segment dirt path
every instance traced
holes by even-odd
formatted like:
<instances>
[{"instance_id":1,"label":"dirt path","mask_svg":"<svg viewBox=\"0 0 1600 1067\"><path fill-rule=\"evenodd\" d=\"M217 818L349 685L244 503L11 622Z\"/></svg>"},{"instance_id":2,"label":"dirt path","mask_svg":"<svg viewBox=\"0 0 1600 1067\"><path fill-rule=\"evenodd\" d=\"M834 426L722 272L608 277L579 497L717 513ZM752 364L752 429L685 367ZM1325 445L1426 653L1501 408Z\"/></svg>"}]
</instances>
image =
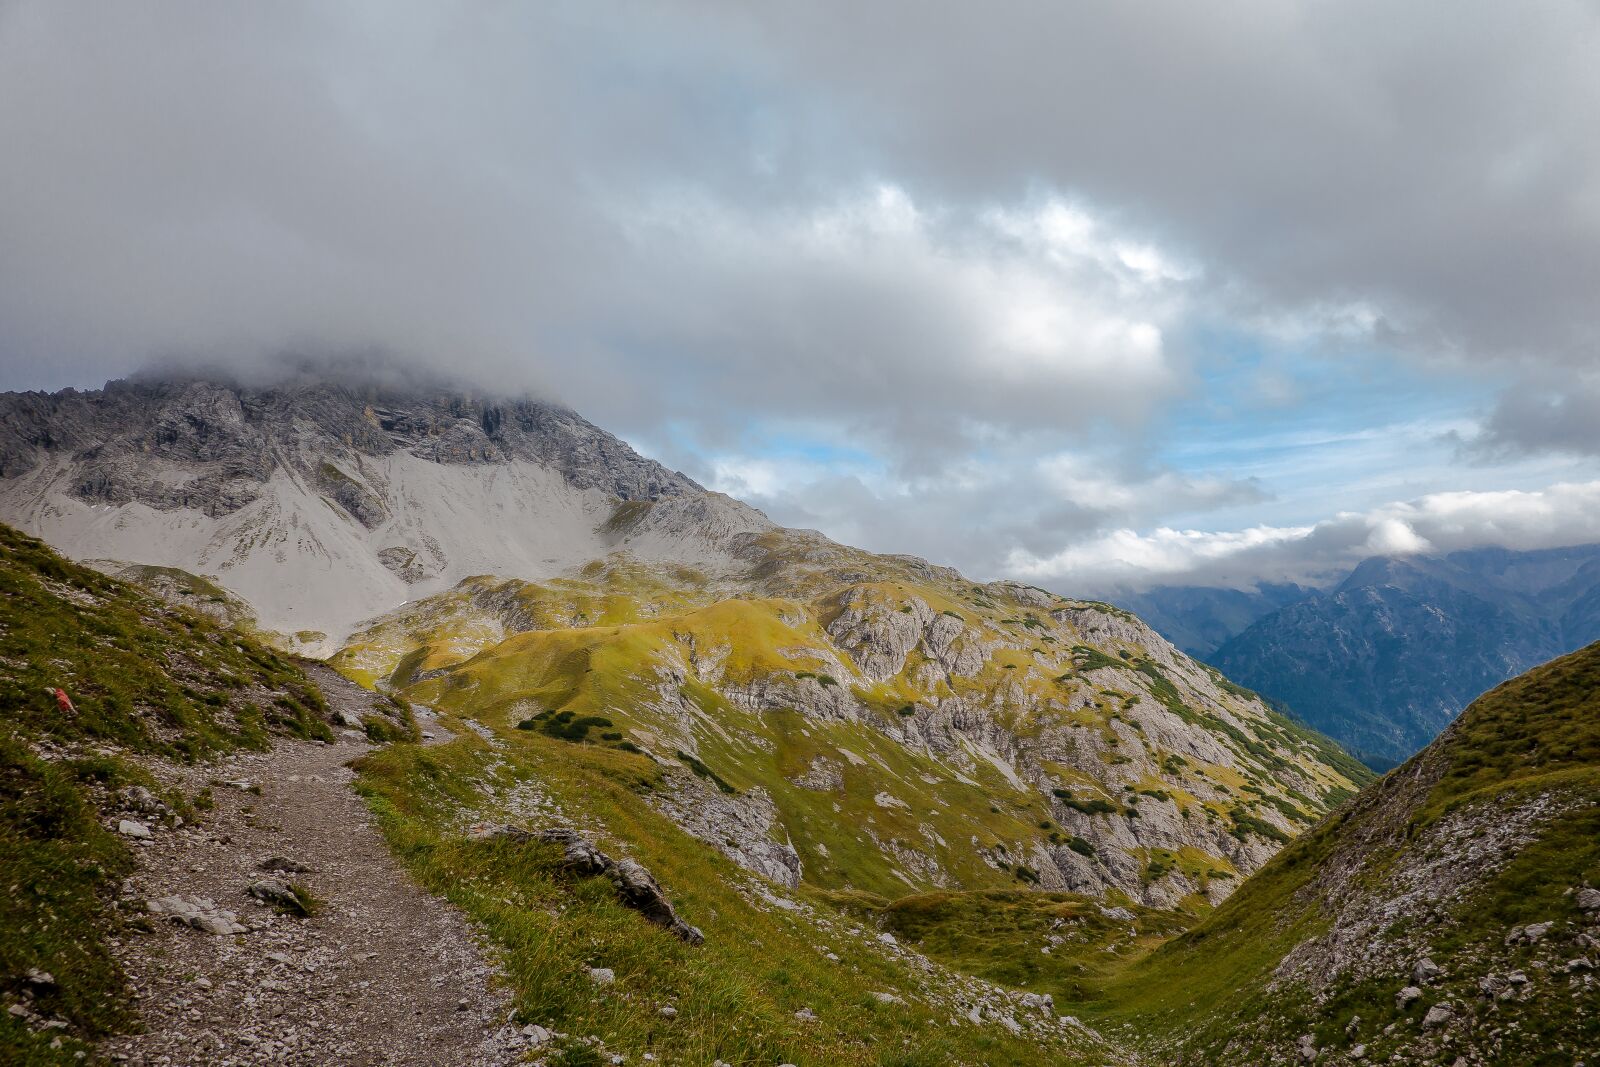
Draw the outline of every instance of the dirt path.
<instances>
[{"instance_id":1,"label":"dirt path","mask_svg":"<svg viewBox=\"0 0 1600 1067\"><path fill-rule=\"evenodd\" d=\"M214 765L171 768L169 778L191 794L216 780L237 784L211 786L217 805L200 827L158 828L140 846L141 868L124 888L133 903L182 897L166 914L152 915L153 931L125 936L119 950L140 998L147 1033L108 1040L100 1051L113 1061L149 1065L315 1064L394 1065L495 1065L516 1063L517 1037L505 1024L508 1008L468 924L456 911L411 883L381 840L367 810L350 786L354 775L344 764L371 747L344 730L335 745L282 741L269 753L242 753ZM269 878L300 884L321 902L309 919L285 915L246 896L248 885ZM367 712L371 696L329 671L312 672L333 707ZM245 930L218 934L187 925L169 913L174 907L202 925L235 924ZM270 857L284 857L307 870L271 873L259 865Z\"/></svg>"}]
</instances>

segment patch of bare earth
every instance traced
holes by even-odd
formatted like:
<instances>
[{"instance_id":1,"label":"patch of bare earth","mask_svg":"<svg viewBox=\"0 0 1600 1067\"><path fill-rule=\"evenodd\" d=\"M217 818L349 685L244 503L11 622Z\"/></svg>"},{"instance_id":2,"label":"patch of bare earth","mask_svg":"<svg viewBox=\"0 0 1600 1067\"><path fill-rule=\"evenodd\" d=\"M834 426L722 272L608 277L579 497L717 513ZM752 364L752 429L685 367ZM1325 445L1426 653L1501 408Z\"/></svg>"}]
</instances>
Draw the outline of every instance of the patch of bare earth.
<instances>
[{"instance_id":1,"label":"patch of bare earth","mask_svg":"<svg viewBox=\"0 0 1600 1067\"><path fill-rule=\"evenodd\" d=\"M191 796L211 782L216 802L201 826L153 827L151 838L139 844L140 868L123 888L131 904L160 903L147 932L129 931L117 948L136 990L146 1032L108 1040L100 1052L112 1061L145 1065L340 1064L363 1065L497 1065L517 1062L516 1042L507 1024L508 1004L484 951L463 916L410 881L389 852L352 785L354 774L345 764L371 747L346 729L333 745L282 740L268 753L241 753L214 764L154 769ZM315 900L310 917L288 914L247 894L250 886L268 880L301 887ZM370 712L372 696L327 670L313 674L335 711ZM242 932L210 933L174 914L173 897L178 911L211 915L211 927L243 927ZM290 861L276 872L262 866L275 858Z\"/></svg>"}]
</instances>

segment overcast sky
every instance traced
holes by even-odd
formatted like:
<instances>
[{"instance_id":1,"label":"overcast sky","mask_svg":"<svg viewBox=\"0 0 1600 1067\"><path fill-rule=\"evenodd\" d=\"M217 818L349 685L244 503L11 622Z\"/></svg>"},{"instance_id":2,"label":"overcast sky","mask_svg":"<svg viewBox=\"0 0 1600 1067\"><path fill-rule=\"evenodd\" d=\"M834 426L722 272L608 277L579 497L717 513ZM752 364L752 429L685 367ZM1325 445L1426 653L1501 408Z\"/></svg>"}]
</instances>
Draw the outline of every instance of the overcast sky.
<instances>
[{"instance_id":1,"label":"overcast sky","mask_svg":"<svg viewBox=\"0 0 1600 1067\"><path fill-rule=\"evenodd\" d=\"M383 351L497 387L551 395L710 486L843 540L1083 594L1177 582L1313 579L1368 554L1600 541L1600 4L1590 0L1194 4L694 3L0 3L0 388L91 387L162 358L252 365L283 352Z\"/></svg>"}]
</instances>

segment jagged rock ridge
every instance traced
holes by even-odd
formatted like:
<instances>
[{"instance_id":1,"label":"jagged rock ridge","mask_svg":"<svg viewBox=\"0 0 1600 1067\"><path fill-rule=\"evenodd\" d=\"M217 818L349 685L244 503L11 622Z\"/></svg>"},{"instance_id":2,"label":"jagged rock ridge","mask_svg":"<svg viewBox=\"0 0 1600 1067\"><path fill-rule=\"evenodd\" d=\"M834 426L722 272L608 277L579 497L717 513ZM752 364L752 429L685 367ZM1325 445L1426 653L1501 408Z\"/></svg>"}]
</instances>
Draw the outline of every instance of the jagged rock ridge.
<instances>
[{"instance_id":1,"label":"jagged rock ridge","mask_svg":"<svg viewBox=\"0 0 1600 1067\"><path fill-rule=\"evenodd\" d=\"M263 627L299 639L302 648L325 653L358 621L477 573L538 577L557 574L626 544L641 557L686 560L715 567L739 536L771 528L762 515L646 458L566 408L534 400L498 400L429 388L357 387L312 378L261 387L202 380L117 381L96 392L0 394L0 517L34 532L75 557L184 568L212 579L251 602Z\"/></svg>"},{"instance_id":2,"label":"jagged rock ridge","mask_svg":"<svg viewBox=\"0 0 1600 1067\"><path fill-rule=\"evenodd\" d=\"M649 500L703 490L689 478L638 455L633 449L560 405L529 399L503 400L426 388L377 387L362 389L314 378L259 388L204 380L139 380L110 382L103 391L0 394L0 478L15 478L52 456L70 454L79 474L70 492L89 503L122 504L138 501L159 509L192 508L210 514L227 514L255 498L274 470L286 466L333 481L339 476L303 467L306 458L319 452L374 458L401 452L438 463L459 464L534 461L557 471L578 489L599 489L622 500ZM180 466L187 477L178 483L161 475L162 466Z\"/></svg>"}]
</instances>

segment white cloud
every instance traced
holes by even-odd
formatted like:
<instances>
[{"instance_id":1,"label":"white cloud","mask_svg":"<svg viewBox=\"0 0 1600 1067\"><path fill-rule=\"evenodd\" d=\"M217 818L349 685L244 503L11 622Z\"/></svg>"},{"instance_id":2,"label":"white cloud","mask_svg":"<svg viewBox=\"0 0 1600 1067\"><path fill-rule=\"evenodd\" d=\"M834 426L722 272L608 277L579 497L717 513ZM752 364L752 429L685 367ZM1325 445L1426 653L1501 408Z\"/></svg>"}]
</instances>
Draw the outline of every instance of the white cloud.
<instances>
[{"instance_id":1,"label":"white cloud","mask_svg":"<svg viewBox=\"0 0 1600 1067\"><path fill-rule=\"evenodd\" d=\"M1428 552L1433 547L1427 539L1419 535L1408 522L1394 517L1385 517L1374 522L1363 546L1364 551L1372 555L1410 555Z\"/></svg>"},{"instance_id":2,"label":"white cloud","mask_svg":"<svg viewBox=\"0 0 1600 1067\"><path fill-rule=\"evenodd\" d=\"M985 213L984 222L996 232L1016 242L1019 246L1043 253L1062 265L1094 264L1120 281L1125 288L1156 287L1164 283L1187 281L1201 276L1198 267L1182 262L1157 245L1122 235L1084 206L1053 197L1028 208L994 208Z\"/></svg>"},{"instance_id":3,"label":"white cloud","mask_svg":"<svg viewBox=\"0 0 1600 1067\"><path fill-rule=\"evenodd\" d=\"M882 487L880 491L890 492L889 483L883 479L881 469L871 465L830 459L826 461L802 456L784 455L763 456L719 455L709 461L710 474L705 481L708 488L748 501L771 501L821 481L846 477L869 479Z\"/></svg>"},{"instance_id":4,"label":"white cloud","mask_svg":"<svg viewBox=\"0 0 1600 1067\"><path fill-rule=\"evenodd\" d=\"M920 202L901 184L877 182L800 209L751 212L693 190L678 189L634 210L622 207L636 270L650 274L671 311L650 327L681 358L728 376L749 374L748 362L760 358L770 377L764 401L837 416L858 405L914 411L916 421L942 423L937 439L964 421L1022 430L1046 425L1081 433L1111 423L1134 424L1182 386L1185 372L1167 353L1164 330L1184 306L1181 277L1158 248L1126 239L1084 209L1049 198L1037 206L975 209ZM709 323L699 308L713 305L727 311Z\"/></svg>"},{"instance_id":5,"label":"white cloud","mask_svg":"<svg viewBox=\"0 0 1600 1067\"><path fill-rule=\"evenodd\" d=\"M1058 587L1096 592L1127 586L1142 586L1176 581L1192 575L1226 569L1243 557L1303 540L1314 532L1314 527L1258 527L1243 530L1214 532L1160 527L1146 534L1127 527L1115 530L1043 557L1018 549L1011 552L1005 569L1009 575L1033 582L1050 582Z\"/></svg>"},{"instance_id":6,"label":"white cloud","mask_svg":"<svg viewBox=\"0 0 1600 1067\"><path fill-rule=\"evenodd\" d=\"M1372 340L1382 327L1391 320L1395 312L1392 307L1386 314L1368 301L1339 302L1314 301L1296 306L1275 308L1239 316L1239 324L1252 333L1281 345L1304 346L1326 341L1346 343Z\"/></svg>"},{"instance_id":7,"label":"white cloud","mask_svg":"<svg viewBox=\"0 0 1600 1067\"><path fill-rule=\"evenodd\" d=\"M745 499L784 524L818 528L839 540L880 551L911 552L960 567L977 577L1011 575L1017 559L1053 558L1061 546L1094 537L1099 531L1148 522L1176 510L1190 514L1255 503L1265 494L1254 482L1188 476L1172 470L1138 468L1109 456L1057 451L1035 460L1029 443L998 443L988 455L959 457L922 473L907 474L862 456L825 456L724 453L713 457L694 473L713 488Z\"/></svg>"},{"instance_id":8,"label":"white cloud","mask_svg":"<svg viewBox=\"0 0 1600 1067\"><path fill-rule=\"evenodd\" d=\"M1265 495L1254 484L1213 477L1195 477L1168 470L1142 475L1107 467L1106 463L1078 453L1063 452L1045 457L1036 464L1043 490L1061 500L1126 520L1146 519L1161 514L1188 512L1260 500Z\"/></svg>"},{"instance_id":9,"label":"white cloud","mask_svg":"<svg viewBox=\"0 0 1600 1067\"><path fill-rule=\"evenodd\" d=\"M782 490L793 478L792 473L782 471L775 461L742 457L718 458L712 464L712 474L707 483L710 489L738 498L769 497Z\"/></svg>"},{"instance_id":10,"label":"white cloud","mask_svg":"<svg viewBox=\"0 0 1600 1067\"><path fill-rule=\"evenodd\" d=\"M1547 548L1600 541L1600 481L1555 484L1541 490L1441 492L1409 501L1393 502L1362 512L1344 512L1310 526L1259 526L1237 531L1180 530L1162 527L1143 534L1131 528L1116 529L1052 553L1037 554L1018 549L1009 554L1006 570L1012 575L1067 591L1103 593L1118 589L1139 589L1158 584L1220 584L1246 587L1260 580L1317 583L1372 555L1434 554L1492 545L1521 549Z\"/></svg>"}]
</instances>

